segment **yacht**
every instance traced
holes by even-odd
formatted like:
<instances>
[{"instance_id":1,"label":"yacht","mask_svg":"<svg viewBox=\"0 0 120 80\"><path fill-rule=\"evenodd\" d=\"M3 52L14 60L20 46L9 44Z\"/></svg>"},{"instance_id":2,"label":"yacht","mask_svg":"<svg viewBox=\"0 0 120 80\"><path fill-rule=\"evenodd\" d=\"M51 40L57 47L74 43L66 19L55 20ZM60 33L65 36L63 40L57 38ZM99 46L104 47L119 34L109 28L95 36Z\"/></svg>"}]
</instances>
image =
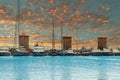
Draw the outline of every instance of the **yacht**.
<instances>
[{"instance_id":1,"label":"yacht","mask_svg":"<svg viewBox=\"0 0 120 80\"><path fill-rule=\"evenodd\" d=\"M51 49L49 53L47 54L50 56L57 56L58 54L57 55L57 50L55 49Z\"/></svg>"},{"instance_id":2,"label":"yacht","mask_svg":"<svg viewBox=\"0 0 120 80\"><path fill-rule=\"evenodd\" d=\"M94 49L91 51L91 55L94 56L103 56L102 51L98 49Z\"/></svg>"},{"instance_id":3,"label":"yacht","mask_svg":"<svg viewBox=\"0 0 120 80\"><path fill-rule=\"evenodd\" d=\"M90 54L89 50L84 47L82 47L81 51L82 53L81 54L82 56L86 56L90 55Z\"/></svg>"},{"instance_id":4,"label":"yacht","mask_svg":"<svg viewBox=\"0 0 120 80\"><path fill-rule=\"evenodd\" d=\"M22 46L20 46L20 48L15 49L12 53L13 56L28 56L29 54L29 52Z\"/></svg>"},{"instance_id":5,"label":"yacht","mask_svg":"<svg viewBox=\"0 0 120 80\"><path fill-rule=\"evenodd\" d=\"M45 53L44 48L41 44L39 47L38 43L39 42L37 42L33 50L33 56L45 56Z\"/></svg>"},{"instance_id":6,"label":"yacht","mask_svg":"<svg viewBox=\"0 0 120 80\"><path fill-rule=\"evenodd\" d=\"M112 49L112 51L113 55L117 56L120 55L120 51L117 49Z\"/></svg>"},{"instance_id":7,"label":"yacht","mask_svg":"<svg viewBox=\"0 0 120 80\"><path fill-rule=\"evenodd\" d=\"M63 49L62 48L59 52L60 57L61 56L65 56L65 50Z\"/></svg>"},{"instance_id":8,"label":"yacht","mask_svg":"<svg viewBox=\"0 0 120 80\"><path fill-rule=\"evenodd\" d=\"M9 49L3 48L1 48L0 51L0 56L10 56L11 54L9 51Z\"/></svg>"},{"instance_id":9,"label":"yacht","mask_svg":"<svg viewBox=\"0 0 120 80\"><path fill-rule=\"evenodd\" d=\"M103 48L103 53L102 51L103 55L104 56L112 56L112 53L109 48L105 47L107 48Z\"/></svg>"},{"instance_id":10,"label":"yacht","mask_svg":"<svg viewBox=\"0 0 120 80\"><path fill-rule=\"evenodd\" d=\"M75 55L74 51L71 49L67 49L69 50L65 50L64 53L66 55Z\"/></svg>"}]
</instances>

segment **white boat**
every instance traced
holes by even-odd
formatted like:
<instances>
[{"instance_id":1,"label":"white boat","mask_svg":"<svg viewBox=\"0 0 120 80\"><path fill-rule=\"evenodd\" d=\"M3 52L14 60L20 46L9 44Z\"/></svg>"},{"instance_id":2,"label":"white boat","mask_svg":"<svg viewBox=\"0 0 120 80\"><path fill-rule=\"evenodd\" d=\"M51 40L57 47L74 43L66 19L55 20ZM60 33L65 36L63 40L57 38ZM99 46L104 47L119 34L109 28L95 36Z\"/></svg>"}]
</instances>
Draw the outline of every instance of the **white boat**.
<instances>
[{"instance_id":1,"label":"white boat","mask_svg":"<svg viewBox=\"0 0 120 80\"><path fill-rule=\"evenodd\" d=\"M112 53L109 48L103 48L103 56L112 56Z\"/></svg>"},{"instance_id":2,"label":"white boat","mask_svg":"<svg viewBox=\"0 0 120 80\"><path fill-rule=\"evenodd\" d=\"M21 48L18 48L12 52L12 55L15 56L28 56L29 54L29 52L22 46L19 47Z\"/></svg>"},{"instance_id":3,"label":"white boat","mask_svg":"<svg viewBox=\"0 0 120 80\"><path fill-rule=\"evenodd\" d=\"M90 54L89 50L84 47L82 47L81 51L82 53L81 54L82 56L86 56L90 55Z\"/></svg>"},{"instance_id":4,"label":"white boat","mask_svg":"<svg viewBox=\"0 0 120 80\"><path fill-rule=\"evenodd\" d=\"M71 49L67 49L69 50L65 50L64 53L66 55L75 55L74 51Z\"/></svg>"},{"instance_id":5,"label":"white boat","mask_svg":"<svg viewBox=\"0 0 120 80\"><path fill-rule=\"evenodd\" d=\"M94 48L91 52L92 56L112 56L113 55L109 48L103 48L103 50L95 49Z\"/></svg>"},{"instance_id":6,"label":"white boat","mask_svg":"<svg viewBox=\"0 0 120 80\"><path fill-rule=\"evenodd\" d=\"M120 51L117 49L112 49L112 51L113 55L117 55L116 56L120 55Z\"/></svg>"},{"instance_id":7,"label":"white boat","mask_svg":"<svg viewBox=\"0 0 120 80\"><path fill-rule=\"evenodd\" d=\"M33 56L45 56L45 51L43 46L41 44L39 47L38 43L37 43L34 48L33 51Z\"/></svg>"},{"instance_id":8,"label":"white boat","mask_svg":"<svg viewBox=\"0 0 120 80\"><path fill-rule=\"evenodd\" d=\"M9 51L9 49L3 48L1 48L0 51L0 56L10 56L11 54Z\"/></svg>"},{"instance_id":9,"label":"white boat","mask_svg":"<svg viewBox=\"0 0 120 80\"><path fill-rule=\"evenodd\" d=\"M60 57L61 56L62 56L66 55L64 54L65 50L63 49L62 48L59 52Z\"/></svg>"},{"instance_id":10,"label":"white boat","mask_svg":"<svg viewBox=\"0 0 120 80\"><path fill-rule=\"evenodd\" d=\"M56 53L58 53L56 49L51 49L49 53L47 53L51 56L57 56L58 54Z\"/></svg>"},{"instance_id":11,"label":"white boat","mask_svg":"<svg viewBox=\"0 0 120 80\"><path fill-rule=\"evenodd\" d=\"M98 49L93 49L91 52L92 56L103 56L102 51Z\"/></svg>"}]
</instances>

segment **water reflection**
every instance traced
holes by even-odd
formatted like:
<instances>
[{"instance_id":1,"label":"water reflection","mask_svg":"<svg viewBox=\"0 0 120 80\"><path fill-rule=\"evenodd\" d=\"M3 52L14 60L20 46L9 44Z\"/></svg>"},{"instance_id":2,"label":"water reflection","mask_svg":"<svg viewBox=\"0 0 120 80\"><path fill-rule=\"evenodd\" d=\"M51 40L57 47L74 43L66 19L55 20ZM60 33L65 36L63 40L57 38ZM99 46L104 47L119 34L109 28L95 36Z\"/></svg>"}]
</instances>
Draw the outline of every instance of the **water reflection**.
<instances>
[{"instance_id":1,"label":"water reflection","mask_svg":"<svg viewBox=\"0 0 120 80\"><path fill-rule=\"evenodd\" d=\"M14 72L11 71L13 71L13 67L11 59L11 57L7 58L8 57L0 57L0 80L13 80L14 76Z\"/></svg>"},{"instance_id":2,"label":"water reflection","mask_svg":"<svg viewBox=\"0 0 120 80\"><path fill-rule=\"evenodd\" d=\"M69 65L71 64L69 60L62 60L65 58L60 57L62 58L58 57L60 58L54 57L50 59L49 64L51 72L49 74L50 76L50 80L65 80L63 79L68 80L72 80L71 78L71 74L70 70L71 72L70 66L68 66L64 67L64 65L70 64ZM64 62L63 63L63 61L64 61Z\"/></svg>"},{"instance_id":3,"label":"water reflection","mask_svg":"<svg viewBox=\"0 0 120 80\"><path fill-rule=\"evenodd\" d=\"M63 79L69 80L73 80L71 79L72 77L71 73L71 69L70 65L72 65L71 60L67 59L68 60L65 60L65 62L61 62L64 60L61 59L65 59L64 58L60 58L59 60L62 60L62 61L59 62L60 68L60 73L61 71L60 75L61 73L61 79L59 80L65 80ZM69 66L63 67L62 67L64 64L65 66L65 64Z\"/></svg>"},{"instance_id":4,"label":"water reflection","mask_svg":"<svg viewBox=\"0 0 120 80\"><path fill-rule=\"evenodd\" d=\"M12 63L13 63L12 66L13 64L13 69L12 73L14 74L14 78L11 80L29 80L29 78L28 71L29 73L28 68L28 63L29 65L28 61L29 63L28 59L26 59L23 57L17 58L19 57L14 57L14 59ZM14 60L15 60L15 61L14 62Z\"/></svg>"},{"instance_id":5,"label":"water reflection","mask_svg":"<svg viewBox=\"0 0 120 80\"><path fill-rule=\"evenodd\" d=\"M55 72L56 67L55 63L56 61L54 56L52 60L51 58L48 62L49 62L48 65L50 65L49 68L51 71L50 73L49 71L49 75L51 80L55 80L56 70Z\"/></svg>"},{"instance_id":6,"label":"water reflection","mask_svg":"<svg viewBox=\"0 0 120 80\"><path fill-rule=\"evenodd\" d=\"M107 74L108 70L107 71L109 60L105 60L104 57L99 57L101 58L97 60L96 63L96 67L98 71L98 76L97 77L98 79L96 80L108 80L108 78Z\"/></svg>"}]
</instances>

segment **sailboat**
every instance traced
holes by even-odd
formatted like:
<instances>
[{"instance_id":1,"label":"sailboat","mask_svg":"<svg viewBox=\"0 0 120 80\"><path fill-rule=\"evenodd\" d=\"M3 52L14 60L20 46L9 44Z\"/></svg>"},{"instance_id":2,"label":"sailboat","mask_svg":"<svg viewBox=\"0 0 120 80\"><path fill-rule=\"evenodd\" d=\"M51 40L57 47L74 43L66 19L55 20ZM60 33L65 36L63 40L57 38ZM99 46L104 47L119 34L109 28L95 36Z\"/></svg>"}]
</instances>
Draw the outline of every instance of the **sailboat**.
<instances>
[{"instance_id":1,"label":"sailboat","mask_svg":"<svg viewBox=\"0 0 120 80\"><path fill-rule=\"evenodd\" d=\"M54 15L52 18L53 29L52 30L52 48L48 54L51 56L57 56L57 50L55 48L55 40L54 36L55 38L54 31L54 26L55 28L54 23Z\"/></svg>"},{"instance_id":2,"label":"sailboat","mask_svg":"<svg viewBox=\"0 0 120 80\"><path fill-rule=\"evenodd\" d=\"M30 53L26 50L25 46L20 46L19 43L19 36L20 38L19 34L19 30L20 16L20 0L18 0L18 14L16 20L17 23L15 33L15 39L16 37L17 35L18 38L18 48L16 48L12 51L12 55L15 56L28 56L29 54ZM17 34L16 36L17 33L18 31L18 36Z\"/></svg>"},{"instance_id":3,"label":"sailboat","mask_svg":"<svg viewBox=\"0 0 120 80\"><path fill-rule=\"evenodd\" d=\"M18 48L13 51L12 54L14 56L29 56L29 52L22 46Z\"/></svg>"},{"instance_id":4,"label":"sailboat","mask_svg":"<svg viewBox=\"0 0 120 80\"><path fill-rule=\"evenodd\" d=\"M66 55L65 54L65 50L63 48L63 21L61 21L61 50L59 51L59 55L62 56Z\"/></svg>"}]
</instances>

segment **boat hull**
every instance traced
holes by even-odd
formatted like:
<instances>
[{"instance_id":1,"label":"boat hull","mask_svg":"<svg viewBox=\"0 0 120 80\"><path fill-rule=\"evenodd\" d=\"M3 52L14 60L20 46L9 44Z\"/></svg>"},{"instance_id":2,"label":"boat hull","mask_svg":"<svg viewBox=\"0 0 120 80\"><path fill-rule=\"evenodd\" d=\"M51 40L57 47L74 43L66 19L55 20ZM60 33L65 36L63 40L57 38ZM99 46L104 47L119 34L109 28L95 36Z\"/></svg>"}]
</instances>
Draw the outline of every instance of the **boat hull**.
<instances>
[{"instance_id":1,"label":"boat hull","mask_svg":"<svg viewBox=\"0 0 120 80\"><path fill-rule=\"evenodd\" d=\"M2 52L1 51L0 56L11 56L11 53L6 52Z\"/></svg>"},{"instance_id":2,"label":"boat hull","mask_svg":"<svg viewBox=\"0 0 120 80\"><path fill-rule=\"evenodd\" d=\"M120 52L116 52L112 54L116 55L114 56L120 56Z\"/></svg>"},{"instance_id":3,"label":"boat hull","mask_svg":"<svg viewBox=\"0 0 120 80\"><path fill-rule=\"evenodd\" d=\"M89 56L91 54L88 52L82 52L82 54L80 55L85 56Z\"/></svg>"},{"instance_id":4,"label":"boat hull","mask_svg":"<svg viewBox=\"0 0 120 80\"><path fill-rule=\"evenodd\" d=\"M50 51L49 56L58 56L56 52L51 52Z\"/></svg>"},{"instance_id":5,"label":"boat hull","mask_svg":"<svg viewBox=\"0 0 120 80\"><path fill-rule=\"evenodd\" d=\"M103 56L102 52L94 52L90 54L93 56Z\"/></svg>"},{"instance_id":6,"label":"boat hull","mask_svg":"<svg viewBox=\"0 0 120 80\"><path fill-rule=\"evenodd\" d=\"M103 54L102 52L103 56L110 56L114 55L110 52L103 52Z\"/></svg>"},{"instance_id":7,"label":"boat hull","mask_svg":"<svg viewBox=\"0 0 120 80\"><path fill-rule=\"evenodd\" d=\"M67 56L75 56L77 54L71 53L64 53L66 57Z\"/></svg>"},{"instance_id":8,"label":"boat hull","mask_svg":"<svg viewBox=\"0 0 120 80\"><path fill-rule=\"evenodd\" d=\"M92 56L110 56L114 55L110 52L96 52L92 53Z\"/></svg>"},{"instance_id":9,"label":"boat hull","mask_svg":"<svg viewBox=\"0 0 120 80\"><path fill-rule=\"evenodd\" d=\"M12 51L12 55L15 56L29 56L29 53L25 52L14 51L13 53Z\"/></svg>"},{"instance_id":10,"label":"boat hull","mask_svg":"<svg viewBox=\"0 0 120 80\"><path fill-rule=\"evenodd\" d=\"M45 52L33 52L33 56L45 56Z\"/></svg>"}]
</instances>

